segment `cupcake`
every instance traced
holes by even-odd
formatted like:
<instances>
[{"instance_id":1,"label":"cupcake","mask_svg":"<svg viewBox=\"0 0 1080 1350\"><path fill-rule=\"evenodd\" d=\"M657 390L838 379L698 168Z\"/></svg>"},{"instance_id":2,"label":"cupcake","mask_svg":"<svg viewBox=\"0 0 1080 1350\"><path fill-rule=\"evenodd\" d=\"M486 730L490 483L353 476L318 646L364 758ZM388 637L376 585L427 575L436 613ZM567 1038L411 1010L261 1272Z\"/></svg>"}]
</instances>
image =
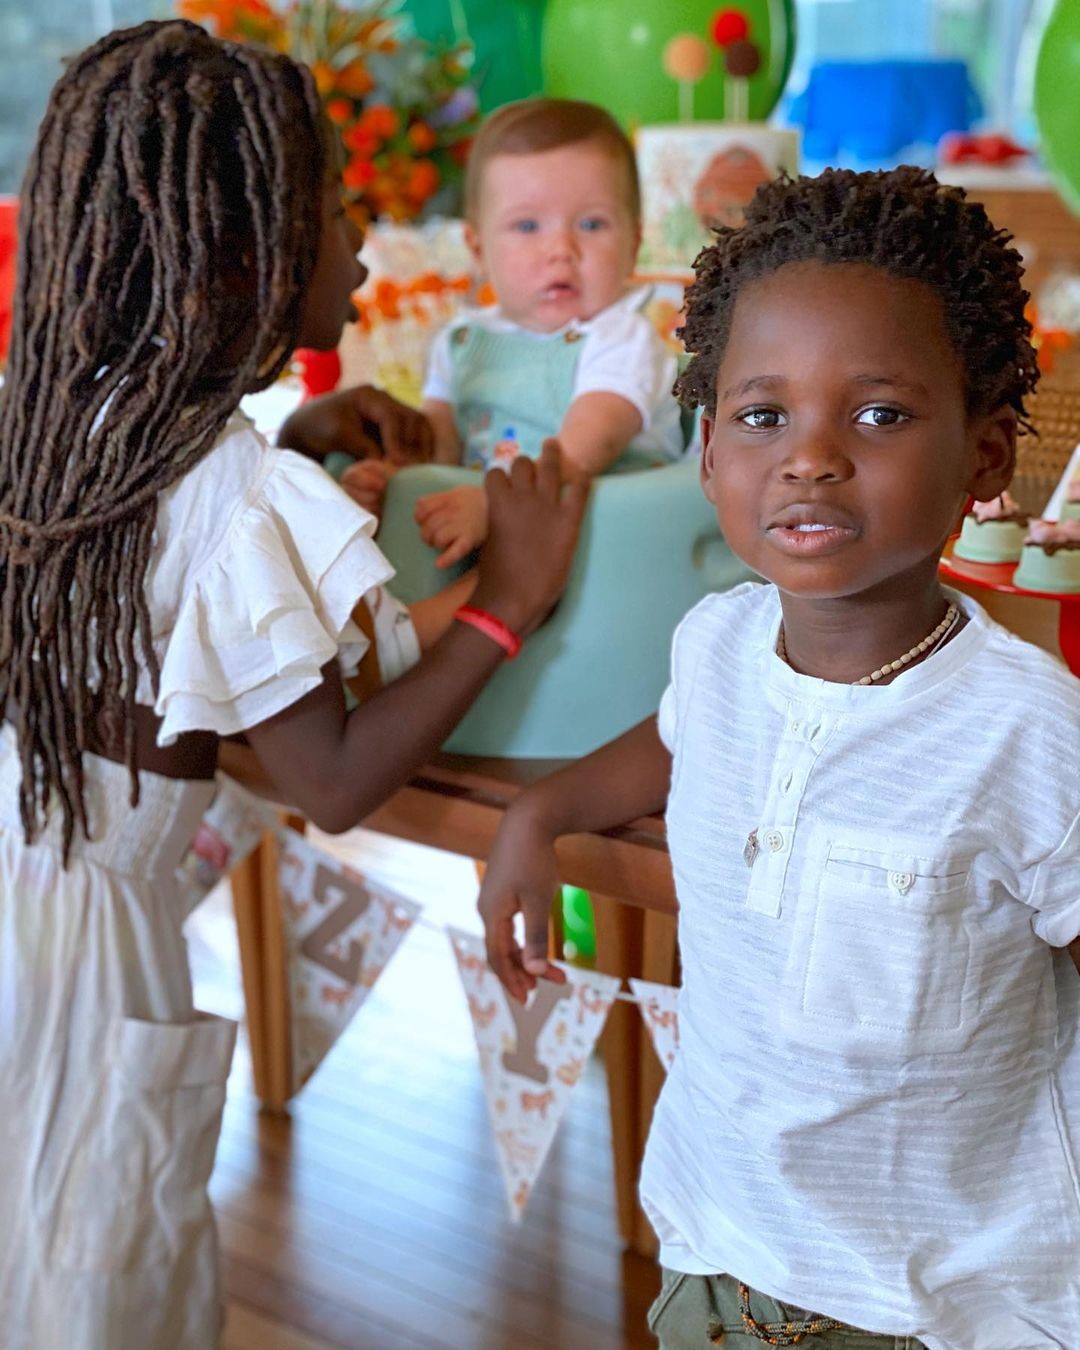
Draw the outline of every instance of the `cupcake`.
<instances>
[{"instance_id":1,"label":"cupcake","mask_svg":"<svg viewBox=\"0 0 1080 1350\"><path fill-rule=\"evenodd\" d=\"M1058 522L1032 521L1023 549L1020 563L1013 577L1013 585L1033 591L1068 593L1080 592L1080 520L1063 520Z\"/></svg>"},{"instance_id":2,"label":"cupcake","mask_svg":"<svg viewBox=\"0 0 1080 1350\"><path fill-rule=\"evenodd\" d=\"M954 549L955 555L966 560L984 563L1004 563L1019 560L1023 548L1028 516L1021 512L1015 500L1006 492L988 502L975 502L971 511L963 520L960 537Z\"/></svg>"}]
</instances>

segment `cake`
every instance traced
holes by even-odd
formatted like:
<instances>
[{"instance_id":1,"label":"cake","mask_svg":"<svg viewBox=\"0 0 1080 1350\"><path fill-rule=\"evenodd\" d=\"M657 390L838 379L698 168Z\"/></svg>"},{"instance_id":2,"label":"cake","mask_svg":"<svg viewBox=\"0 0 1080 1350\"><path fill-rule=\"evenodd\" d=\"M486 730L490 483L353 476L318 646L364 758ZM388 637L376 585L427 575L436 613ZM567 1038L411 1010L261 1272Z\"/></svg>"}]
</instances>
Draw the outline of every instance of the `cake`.
<instances>
[{"instance_id":1,"label":"cake","mask_svg":"<svg viewBox=\"0 0 1080 1350\"><path fill-rule=\"evenodd\" d=\"M642 193L643 237L637 267L639 273L655 275L688 272L699 249L712 242L711 225L739 225L744 209L759 185L785 170L793 175L798 172L798 133L760 123L702 122L642 126L636 133L635 142Z\"/></svg>"},{"instance_id":2,"label":"cake","mask_svg":"<svg viewBox=\"0 0 1080 1350\"><path fill-rule=\"evenodd\" d=\"M1017 504L1007 492L988 502L975 502L971 511L963 520L960 536L954 550L955 556L980 563L1001 563L1017 561L1021 556L1029 517L1020 511Z\"/></svg>"},{"instance_id":3,"label":"cake","mask_svg":"<svg viewBox=\"0 0 1080 1350\"><path fill-rule=\"evenodd\" d=\"M1032 522L1023 549L1020 563L1013 577L1014 585L1027 590L1062 593L1080 593L1080 520L1065 520L1054 522L1038 520Z\"/></svg>"}]
</instances>

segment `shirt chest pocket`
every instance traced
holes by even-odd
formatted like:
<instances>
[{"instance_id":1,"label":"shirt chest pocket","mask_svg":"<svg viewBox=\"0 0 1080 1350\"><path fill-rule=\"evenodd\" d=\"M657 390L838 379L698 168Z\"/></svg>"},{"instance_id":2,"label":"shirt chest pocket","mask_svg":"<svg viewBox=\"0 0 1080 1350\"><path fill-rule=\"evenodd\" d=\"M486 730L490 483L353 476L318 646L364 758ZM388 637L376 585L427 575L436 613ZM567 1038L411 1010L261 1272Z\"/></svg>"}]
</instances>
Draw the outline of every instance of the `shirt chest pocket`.
<instances>
[{"instance_id":1,"label":"shirt chest pocket","mask_svg":"<svg viewBox=\"0 0 1080 1350\"><path fill-rule=\"evenodd\" d=\"M792 995L797 993L797 1018L850 1050L862 1043L877 1050L889 1047L903 1053L951 1049L959 1041L965 1021L965 996L972 953L964 912L971 863L958 854L928 856L901 848L878 851L834 839L823 843L810 877L817 876L816 892L801 897L795 937Z\"/></svg>"}]
</instances>

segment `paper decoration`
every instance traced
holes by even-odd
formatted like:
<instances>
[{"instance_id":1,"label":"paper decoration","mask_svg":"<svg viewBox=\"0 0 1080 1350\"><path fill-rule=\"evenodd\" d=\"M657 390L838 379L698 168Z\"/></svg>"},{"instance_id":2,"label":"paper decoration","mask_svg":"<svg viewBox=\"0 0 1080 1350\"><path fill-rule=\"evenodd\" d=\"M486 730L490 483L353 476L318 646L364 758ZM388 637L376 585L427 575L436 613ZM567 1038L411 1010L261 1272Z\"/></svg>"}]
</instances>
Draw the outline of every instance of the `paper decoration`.
<instances>
[{"instance_id":1,"label":"paper decoration","mask_svg":"<svg viewBox=\"0 0 1080 1350\"><path fill-rule=\"evenodd\" d=\"M632 978L629 982L639 1007L655 1051L666 1072L670 1070L679 1046L678 1012L677 1007L679 989Z\"/></svg>"},{"instance_id":2,"label":"paper decoration","mask_svg":"<svg viewBox=\"0 0 1080 1350\"><path fill-rule=\"evenodd\" d=\"M363 1003L422 909L419 905L317 849L293 830L280 829L279 880L284 930L288 951L293 1092L307 1081Z\"/></svg>"},{"instance_id":3,"label":"paper decoration","mask_svg":"<svg viewBox=\"0 0 1080 1350\"><path fill-rule=\"evenodd\" d=\"M793 174L798 171L798 133L754 123L744 125L694 122L639 128L635 142L643 199L643 242L636 269L642 275L688 271L697 252L712 241L711 225L738 226L756 188L783 170Z\"/></svg>"},{"instance_id":4,"label":"paper decoration","mask_svg":"<svg viewBox=\"0 0 1080 1350\"><path fill-rule=\"evenodd\" d=\"M519 1220L568 1104L606 1020L621 982L616 978L561 965L568 978L565 986L541 980L525 1007L508 998L487 963L481 939L450 927L447 932L458 964L474 1028L488 1106L512 1219Z\"/></svg>"},{"instance_id":5,"label":"paper decoration","mask_svg":"<svg viewBox=\"0 0 1080 1350\"><path fill-rule=\"evenodd\" d=\"M277 814L270 805L223 775L218 776L216 793L177 871L177 879L188 900L188 912L204 899L211 889L251 853L265 833L277 825Z\"/></svg>"}]
</instances>

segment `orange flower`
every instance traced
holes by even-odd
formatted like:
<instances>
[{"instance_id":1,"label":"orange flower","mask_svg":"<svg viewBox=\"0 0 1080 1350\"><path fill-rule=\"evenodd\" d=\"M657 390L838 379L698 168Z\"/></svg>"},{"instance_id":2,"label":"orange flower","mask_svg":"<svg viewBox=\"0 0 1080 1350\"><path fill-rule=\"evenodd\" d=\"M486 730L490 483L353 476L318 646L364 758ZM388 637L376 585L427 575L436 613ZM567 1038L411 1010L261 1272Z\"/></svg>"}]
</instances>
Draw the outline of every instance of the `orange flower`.
<instances>
[{"instance_id":1,"label":"orange flower","mask_svg":"<svg viewBox=\"0 0 1080 1350\"><path fill-rule=\"evenodd\" d=\"M342 181L345 187L357 191L362 191L371 185L376 176L376 170L371 161L360 156L354 156L346 166L342 174Z\"/></svg>"},{"instance_id":2,"label":"orange flower","mask_svg":"<svg viewBox=\"0 0 1080 1350\"><path fill-rule=\"evenodd\" d=\"M354 60L336 72L335 87L340 93L357 100L364 98L374 88L374 81L365 63L360 60Z\"/></svg>"},{"instance_id":3,"label":"orange flower","mask_svg":"<svg viewBox=\"0 0 1080 1350\"><path fill-rule=\"evenodd\" d=\"M412 124L408 131L408 138L415 149L422 155L434 148L437 139L434 130L424 122L419 121Z\"/></svg>"},{"instance_id":4,"label":"orange flower","mask_svg":"<svg viewBox=\"0 0 1080 1350\"><path fill-rule=\"evenodd\" d=\"M390 105L380 104L374 104L365 109L362 119L363 122L373 134L383 139L388 139L397 133L399 126L399 120L397 112Z\"/></svg>"},{"instance_id":5,"label":"orange flower","mask_svg":"<svg viewBox=\"0 0 1080 1350\"><path fill-rule=\"evenodd\" d=\"M343 133L342 139L346 148L357 154L368 156L373 155L379 147L380 139L372 133L362 117L359 121Z\"/></svg>"},{"instance_id":6,"label":"orange flower","mask_svg":"<svg viewBox=\"0 0 1080 1350\"><path fill-rule=\"evenodd\" d=\"M320 96L325 97L335 88L337 76L332 67L325 61L316 61L311 65L310 69Z\"/></svg>"},{"instance_id":7,"label":"orange flower","mask_svg":"<svg viewBox=\"0 0 1080 1350\"><path fill-rule=\"evenodd\" d=\"M407 195L414 203L421 204L433 194L439 185L439 174L437 168L431 160L423 159L414 162L411 168L407 189Z\"/></svg>"},{"instance_id":8,"label":"orange flower","mask_svg":"<svg viewBox=\"0 0 1080 1350\"><path fill-rule=\"evenodd\" d=\"M401 317L400 304L401 290L397 283L385 277L376 283L373 302L379 313L384 317L390 319L396 319Z\"/></svg>"},{"instance_id":9,"label":"orange flower","mask_svg":"<svg viewBox=\"0 0 1080 1350\"><path fill-rule=\"evenodd\" d=\"M1030 303L1025 309L1025 316L1032 326L1031 343L1035 351L1040 372L1049 373L1053 371L1057 353L1068 350L1073 344L1073 337L1067 330L1040 328L1037 307Z\"/></svg>"},{"instance_id":10,"label":"orange flower","mask_svg":"<svg viewBox=\"0 0 1080 1350\"><path fill-rule=\"evenodd\" d=\"M177 11L180 16L196 22L212 23L218 36L227 39L256 39L277 46L282 30L282 19L265 0L179 0Z\"/></svg>"},{"instance_id":11,"label":"orange flower","mask_svg":"<svg viewBox=\"0 0 1080 1350\"><path fill-rule=\"evenodd\" d=\"M444 280L437 272L424 272L414 278L410 285L410 289L416 294L440 294L445 288Z\"/></svg>"},{"instance_id":12,"label":"orange flower","mask_svg":"<svg viewBox=\"0 0 1080 1350\"><path fill-rule=\"evenodd\" d=\"M343 126L352 120L354 113L354 105L349 99L341 98L332 98L327 101L325 106L327 115L332 122L339 126Z\"/></svg>"}]
</instances>

